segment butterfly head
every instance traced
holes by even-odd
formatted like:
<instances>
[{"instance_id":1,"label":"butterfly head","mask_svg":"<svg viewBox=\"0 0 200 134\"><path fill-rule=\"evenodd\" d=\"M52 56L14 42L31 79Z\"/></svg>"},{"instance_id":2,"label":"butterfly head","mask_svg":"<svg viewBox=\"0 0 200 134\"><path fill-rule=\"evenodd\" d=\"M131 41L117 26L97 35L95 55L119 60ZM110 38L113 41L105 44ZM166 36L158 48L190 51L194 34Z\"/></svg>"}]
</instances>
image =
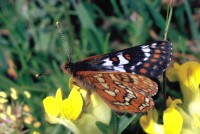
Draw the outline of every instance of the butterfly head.
<instances>
[{"instance_id":1,"label":"butterfly head","mask_svg":"<svg viewBox=\"0 0 200 134\"><path fill-rule=\"evenodd\" d=\"M72 74L73 64L74 63L69 62L67 63L65 63L62 68L64 72L68 74Z\"/></svg>"}]
</instances>

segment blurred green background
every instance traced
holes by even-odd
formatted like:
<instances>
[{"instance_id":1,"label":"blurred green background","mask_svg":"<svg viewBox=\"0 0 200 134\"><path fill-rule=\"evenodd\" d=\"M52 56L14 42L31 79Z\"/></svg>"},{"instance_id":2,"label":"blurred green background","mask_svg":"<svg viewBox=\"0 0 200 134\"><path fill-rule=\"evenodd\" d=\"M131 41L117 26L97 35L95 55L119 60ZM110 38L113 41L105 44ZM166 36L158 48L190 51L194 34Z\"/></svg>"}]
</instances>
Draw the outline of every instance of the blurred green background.
<instances>
[{"instance_id":1,"label":"blurred green background","mask_svg":"<svg viewBox=\"0 0 200 134\"><path fill-rule=\"evenodd\" d=\"M19 96L19 102L25 103L30 106L33 117L40 121L42 126L35 128L31 125L25 125L31 131L36 130L42 133L60 133L67 130L63 127L59 125L50 125L45 120L45 116L42 104L42 100L47 96L51 94L55 94L56 89L60 87L64 90L64 94L69 94L68 81L68 76L61 71L60 67L66 62L67 56L62 40L56 29L56 22L59 21L66 41L69 46L72 59L75 62L96 54L101 54L122 49L157 40L163 40L164 36L166 14L169 0L81 0L16 0L0 0L0 7L0 90L8 92L12 86L16 89L19 94L26 90L30 92L32 97L28 99ZM172 62L174 61L182 62L188 60L194 60L198 61L200 54L200 2L195 0L174 0L173 13L168 34L168 38L173 44L173 51L174 53ZM138 123L137 119L132 122L131 126L125 129L124 133L130 132L141 133L142 131ZM34 78L36 73L52 72L51 75L46 75L39 78ZM168 93L178 97L182 97L177 93L174 91Z\"/></svg>"}]
</instances>

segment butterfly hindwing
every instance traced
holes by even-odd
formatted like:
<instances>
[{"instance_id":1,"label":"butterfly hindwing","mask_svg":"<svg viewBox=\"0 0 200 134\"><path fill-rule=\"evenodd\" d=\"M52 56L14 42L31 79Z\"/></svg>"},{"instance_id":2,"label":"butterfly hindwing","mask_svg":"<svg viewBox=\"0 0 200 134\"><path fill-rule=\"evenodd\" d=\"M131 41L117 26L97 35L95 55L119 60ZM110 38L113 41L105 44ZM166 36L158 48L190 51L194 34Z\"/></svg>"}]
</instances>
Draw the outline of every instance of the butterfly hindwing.
<instances>
[{"instance_id":1,"label":"butterfly hindwing","mask_svg":"<svg viewBox=\"0 0 200 134\"><path fill-rule=\"evenodd\" d=\"M77 74L82 78L82 82L88 85L91 85L88 89L100 96L103 101L107 103L112 110L122 113L126 113L145 112L153 108L154 104L154 103L151 97L157 93L157 85L155 82L148 78L144 76L135 74L128 73L112 72L113 73L107 72L86 71L82 71Z\"/></svg>"}]
</instances>

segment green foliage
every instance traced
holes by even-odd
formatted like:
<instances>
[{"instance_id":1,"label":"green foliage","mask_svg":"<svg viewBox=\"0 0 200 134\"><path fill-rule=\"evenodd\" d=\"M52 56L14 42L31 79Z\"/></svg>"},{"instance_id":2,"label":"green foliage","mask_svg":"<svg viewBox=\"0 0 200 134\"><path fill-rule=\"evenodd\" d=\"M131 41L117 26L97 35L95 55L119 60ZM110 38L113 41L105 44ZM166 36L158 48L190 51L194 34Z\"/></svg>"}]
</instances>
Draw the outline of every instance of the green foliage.
<instances>
[{"instance_id":1,"label":"green foliage","mask_svg":"<svg viewBox=\"0 0 200 134\"><path fill-rule=\"evenodd\" d=\"M61 133L68 130L61 126L56 127L46 123L42 103L45 96L55 93L56 89L60 87L67 93L69 93L68 82L68 76L61 71L60 67L66 62L67 56L63 43L56 29L56 22L59 21L65 38L70 48L71 56L73 61L78 61L92 55L105 53L121 49L156 40L163 40L166 23L167 5L163 4L158 0L154 1L150 0L139 0L141 1L127 0L120 1L112 0L101 0L97 1L83 0L78 2L78 0L65 1L49 0L44 1L6 0L0 1L0 73L0 90L7 91L11 87L15 87L20 92L27 90L31 92L33 100L25 102L30 105L34 117L41 121L42 125L38 131L42 133ZM168 38L174 45L174 52L178 52L193 54L200 58L199 52L200 36L198 28L193 19L192 13L196 11L191 7L191 3L185 0L185 2L175 7L171 25L169 25ZM125 130L132 132L136 132L136 130L140 130L138 122L139 117L135 114L129 118L126 115L114 122L117 127L117 132L121 133ZM97 122L97 126L106 133L111 133L114 126L110 126ZM9 67L8 59L11 59L15 66L13 68L17 76L15 79L7 71ZM198 49L196 53L189 49L188 40L194 40ZM54 73L36 79L34 74L46 72L49 70ZM134 130L128 127L130 123L138 128ZM191 30L191 34L187 33ZM173 92L171 94L177 94ZM37 112L39 109L40 113Z\"/></svg>"}]
</instances>

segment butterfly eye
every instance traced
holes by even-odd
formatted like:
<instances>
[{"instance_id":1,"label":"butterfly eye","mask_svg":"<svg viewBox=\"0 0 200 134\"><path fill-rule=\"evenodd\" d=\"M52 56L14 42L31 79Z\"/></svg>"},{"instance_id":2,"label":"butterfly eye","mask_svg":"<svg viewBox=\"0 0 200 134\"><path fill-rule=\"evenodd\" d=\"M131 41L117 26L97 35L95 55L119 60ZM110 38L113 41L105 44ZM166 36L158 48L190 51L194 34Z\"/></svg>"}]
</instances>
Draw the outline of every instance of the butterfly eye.
<instances>
[{"instance_id":1,"label":"butterfly eye","mask_svg":"<svg viewBox=\"0 0 200 134\"><path fill-rule=\"evenodd\" d=\"M64 71L68 71L69 69L69 65L66 63L65 63L62 68L63 68Z\"/></svg>"},{"instance_id":2,"label":"butterfly eye","mask_svg":"<svg viewBox=\"0 0 200 134\"><path fill-rule=\"evenodd\" d=\"M69 74L73 73L72 72L72 71L74 64L70 62L66 63L65 63L62 68L64 72L68 73Z\"/></svg>"}]
</instances>

